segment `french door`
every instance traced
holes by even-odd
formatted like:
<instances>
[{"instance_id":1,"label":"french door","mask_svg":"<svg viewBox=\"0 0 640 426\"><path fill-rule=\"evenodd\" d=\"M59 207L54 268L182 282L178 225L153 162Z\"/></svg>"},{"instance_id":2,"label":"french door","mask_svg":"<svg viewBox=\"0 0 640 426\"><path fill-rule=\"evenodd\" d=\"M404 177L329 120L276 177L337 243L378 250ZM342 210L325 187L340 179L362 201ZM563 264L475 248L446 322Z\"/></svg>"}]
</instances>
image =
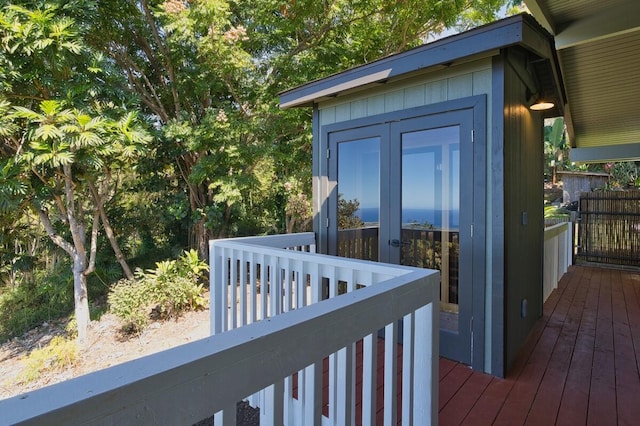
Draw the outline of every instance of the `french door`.
<instances>
[{"instance_id":1,"label":"french door","mask_svg":"<svg viewBox=\"0 0 640 426\"><path fill-rule=\"evenodd\" d=\"M327 136L331 155L329 161L329 179L337 185L328 200L335 219L329 233L329 249L335 255L441 270L440 334L440 355L471 365L473 345L472 325L474 288L472 276L473 252L472 238L474 185L473 109L467 109L423 116L332 132Z\"/></svg>"}]
</instances>

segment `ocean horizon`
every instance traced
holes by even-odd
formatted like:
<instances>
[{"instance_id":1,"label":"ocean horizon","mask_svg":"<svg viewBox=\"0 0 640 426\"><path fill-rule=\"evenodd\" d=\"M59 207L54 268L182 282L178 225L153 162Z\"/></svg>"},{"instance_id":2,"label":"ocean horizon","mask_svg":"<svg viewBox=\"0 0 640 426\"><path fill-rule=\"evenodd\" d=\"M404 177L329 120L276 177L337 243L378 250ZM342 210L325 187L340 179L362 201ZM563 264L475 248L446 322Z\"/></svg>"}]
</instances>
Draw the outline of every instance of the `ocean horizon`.
<instances>
[{"instance_id":1,"label":"ocean horizon","mask_svg":"<svg viewBox=\"0 0 640 426\"><path fill-rule=\"evenodd\" d=\"M438 228L442 226L442 212L433 210L423 209L402 209L402 224L417 223L421 225L426 223ZM362 208L354 213L365 223L375 223L379 222L379 215L378 208ZM452 228L459 228L459 210L453 210L449 212L449 226Z\"/></svg>"}]
</instances>

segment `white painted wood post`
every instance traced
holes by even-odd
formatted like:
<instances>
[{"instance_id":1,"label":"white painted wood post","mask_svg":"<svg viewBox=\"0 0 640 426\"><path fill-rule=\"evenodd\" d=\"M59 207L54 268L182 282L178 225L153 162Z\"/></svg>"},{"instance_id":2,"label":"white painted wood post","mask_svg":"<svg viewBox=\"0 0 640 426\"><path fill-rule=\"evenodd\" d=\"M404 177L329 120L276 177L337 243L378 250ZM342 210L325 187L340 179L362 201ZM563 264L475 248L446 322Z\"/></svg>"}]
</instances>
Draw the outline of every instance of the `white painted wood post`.
<instances>
[{"instance_id":1,"label":"white painted wood post","mask_svg":"<svg viewBox=\"0 0 640 426\"><path fill-rule=\"evenodd\" d=\"M413 426L413 394L414 384L412 372L414 365L414 341L415 337L414 330L415 324L414 320L415 314L409 314L404 317L403 322L403 337L402 360L403 364L402 375L402 425Z\"/></svg>"},{"instance_id":2,"label":"white painted wood post","mask_svg":"<svg viewBox=\"0 0 640 426\"><path fill-rule=\"evenodd\" d=\"M384 359L384 425L388 426L397 425L397 360L398 332L396 323L392 322L385 327L384 348L385 346Z\"/></svg>"},{"instance_id":3,"label":"white painted wood post","mask_svg":"<svg viewBox=\"0 0 640 426\"><path fill-rule=\"evenodd\" d=\"M378 341L378 336L377 331L372 334L365 336L363 340L363 376L362 399L362 419L363 425L373 425L376 423L377 403L377 363Z\"/></svg>"}]
</instances>

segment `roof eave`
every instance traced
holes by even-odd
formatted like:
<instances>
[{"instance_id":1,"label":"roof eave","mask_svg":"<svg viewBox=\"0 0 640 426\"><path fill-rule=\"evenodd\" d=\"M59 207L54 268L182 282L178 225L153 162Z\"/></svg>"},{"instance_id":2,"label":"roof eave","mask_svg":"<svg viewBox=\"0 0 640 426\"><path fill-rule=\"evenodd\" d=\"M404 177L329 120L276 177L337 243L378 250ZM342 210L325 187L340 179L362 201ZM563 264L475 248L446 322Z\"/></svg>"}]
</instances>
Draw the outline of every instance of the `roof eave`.
<instances>
[{"instance_id":1,"label":"roof eave","mask_svg":"<svg viewBox=\"0 0 640 426\"><path fill-rule=\"evenodd\" d=\"M311 106L315 103L359 90L363 90L377 84L382 84L409 76L451 66L460 62L465 62L470 58L497 54L501 49L515 45L520 45L555 62L555 53L552 47L552 37L533 18L525 14L520 14L500 21L423 45L405 52L384 58L280 93L280 107L285 108ZM561 84L561 79L557 76L557 84ZM473 37L473 43L468 42Z\"/></svg>"}]
</instances>

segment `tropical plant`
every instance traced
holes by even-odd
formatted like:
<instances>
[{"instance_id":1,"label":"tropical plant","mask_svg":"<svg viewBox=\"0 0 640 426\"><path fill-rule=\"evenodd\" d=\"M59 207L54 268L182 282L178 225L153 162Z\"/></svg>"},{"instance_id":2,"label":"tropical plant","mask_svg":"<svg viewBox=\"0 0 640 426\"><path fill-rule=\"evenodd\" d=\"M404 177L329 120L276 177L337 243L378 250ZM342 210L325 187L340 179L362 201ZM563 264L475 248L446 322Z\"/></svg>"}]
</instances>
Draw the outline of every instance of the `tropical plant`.
<instances>
[{"instance_id":1,"label":"tropical plant","mask_svg":"<svg viewBox=\"0 0 640 426\"><path fill-rule=\"evenodd\" d=\"M197 310L206 307L207 301L203 296L203 272L208 271L208 265L199 259L198 254L195 250L187 251L177 260L168 260L156 263L156 269L144 271L138 269L135 280L122 280L113 287L109 294L108 301L112 312L123 320L122 330L126 333L137 333L144 329L151 319L165 319L175 317L189 310Z\"/></svg>"},{"instance_id":2,"label":"tropical plant","mask_svg":"<svg viewBox=\"0 0 640 426\"><path fill-rule=\"evenodd\" d=\"M565 168L569 159L568 153L569 149L566 136L565 123L563 118L555 118L551 125L545 125L544 130L544 145L545 163L551 169L552 183L556 184L556 172L558 168Z\"/></svg>"},{"instance_id":3,"label":"tropical plant","mask_svg":"<svg viewBox=\"0 0 640 426\"><path fill-rule=\"evenodd\" d=\"M76 317L80 342L84 340L89 317L86 277L94 271L97 252L99 227L103 227L126 274L131 275L105 212L104 203L115 189L113 175L131 164L131 160L143 151L148 138L139 128L135 113L123 111L120 107L104 105L87 86L91 83L97 88L99 79L91 79L91 73L99 73L98 58L82 46L81 27L65 13L79 4L36 3L32 11L18 5L7 5L0 9L0 21L3 82L0 92L0 107L3 111L0 180L6 190L0 191L0 205L4 212L35 215L51 241L68 255L72 262Z\"/></svg>"}]
</instances>

